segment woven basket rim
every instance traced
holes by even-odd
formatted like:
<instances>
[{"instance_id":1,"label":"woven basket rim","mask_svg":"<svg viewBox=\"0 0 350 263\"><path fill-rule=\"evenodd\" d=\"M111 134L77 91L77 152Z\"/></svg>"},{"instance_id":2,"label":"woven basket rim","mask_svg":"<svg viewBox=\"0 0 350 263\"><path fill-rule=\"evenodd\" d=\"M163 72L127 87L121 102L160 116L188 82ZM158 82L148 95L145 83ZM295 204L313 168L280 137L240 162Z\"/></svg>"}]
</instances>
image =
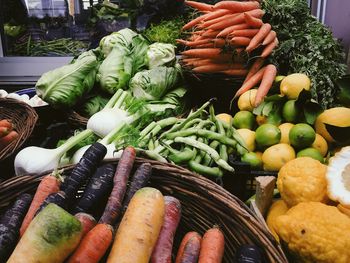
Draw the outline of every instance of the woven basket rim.
<instances>
[{"instance_id":1,"label":"woven basket rim","mask_svg":"<svg viewBox=\"0 0 350 263\"><path fill-rule=\"evenodd\" d=\"M175 179L182 184L192 187L196 186L194 190L204 194L195 196L208 202L216 201L221 203L220 207L216 207L215 210L219 214L223 213L222 206L234 211L233 216L238 220L240 228L234 230L242 232L243 235L249 235L248 241L252 238L259 241L259 245L263 246L265 253L271 262L288 262L282 249L266 227L260 223L260 219L239 199L209 179L179 166L137 157L134 164L138 166L146 161L151 164L154 170L162 173L161 181L167 183L172 180L174 182ZM40 174L32 175L17 176L0 183L0 209L3 208L21 194L35 189L43 176L50 174L50 170ZM119 160L114 158L103 161L103 163L117 163ZM66 171L70 170L76 165L68 165L61 168Z\"/></svg>"},{"instance_id":2,"label":"woven basket rim","mask_svg":"<svg viewBox=\"0 0 350 263\"><path fill-rule=\"evenodd\" d=\"M0 98L0 109L3 108L0 112L0 119L9 119L14 124L15 128L19 135L18 138L6 146L4 149L0 150L0 161L1 161L7 158L19 149L23 144L29 137L33 131L35 126L38 119L38 116L34 108L24 102L9 98Z\"/></svg>"}]
</instances>

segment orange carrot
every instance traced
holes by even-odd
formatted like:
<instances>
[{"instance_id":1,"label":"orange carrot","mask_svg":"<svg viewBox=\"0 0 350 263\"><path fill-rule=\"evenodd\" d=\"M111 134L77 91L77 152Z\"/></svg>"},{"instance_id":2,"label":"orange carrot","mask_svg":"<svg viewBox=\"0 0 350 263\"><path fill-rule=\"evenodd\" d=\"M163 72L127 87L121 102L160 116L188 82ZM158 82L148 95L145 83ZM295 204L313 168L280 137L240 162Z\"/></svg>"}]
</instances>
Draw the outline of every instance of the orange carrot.
<instances>
[{"instance_id":1,"label":"orange carrot","mask_svg":"<svg viewBox=\"0 0 350 263\"><path fill-rule=\"evenodd\" d=\"M194 232L188 232L183 238L180 244L177 254L176 258L175 263L179 263L183 260L182 259L186 245L188 242L190 240L194 238L199 239L200 241L201 237L198 233L193 231Z\"/></svg>"},{"instance_id":2,"label":"orange carrot","mask_svg":"<svg viewBox=\"0 0 350 263\"><path fill-rule=\"evenodd\" d=\"M232 35L236 37L247 37L251 38L255 36L258 32L260 30L256 29L242 29L240 30L236 30L232 32Z\"/></svg>"},{"instance_id":3,"label":"orange carrot","mask_svg":"<svg viewBox=\"0 0 350 263\"><path fill-rule=\"evenodd\" d=\"M276 76L277 74L277 69L274 65L270 64L268 65L267 65L263 75L262 80L258 89L255 99L255 107L259 106L264 99L265 95L266 96L273 84Z\"/></svg>"},{"instance_id":4,"label":"orange carrot","mask_svg":"<svg viewBox=\"0 0 350 263\"><path fill-rule=\"evenodd\" d=\"M269 33L271 30L271 25L267 23L265 23L259 30L259 31L252 39L249 45L247 46L246 51L249 52L250 52L259 46L263 40Z\"/></svg>"},{"instance_id":5,"label":"orange carrot","mask_svg":"<svg viewBox=\"0 0 350 263\"><path fill-rule=\"evenodd\" d=\"M278 46L279 43L277 38L275 38L274 42L273 42L266 46L262 53L261 57L265 58L271 54L274 48Z\"/></svg>"},{"instance_id":6,"label":"orange carrot","mask_svg":"<svg viewBox=\"0 0 350 263\"><path fill-rule=\"evenodd\" d=\"M207 66L205 65L211 64L215 64L211 61L213 60L207 59L198 59L198 60L187 63L187 66L196 67Z\"/></svg>"},{"instance_id":7,"label":"orange carrot","mask_svg":"<svg viewBox=\"0 0 350 263\"><path fill-rule=\"evenodd\" d=\"M271 30L270 32L265 38L262 44L263 45L267 45L273 42L275 39L277 35L275 31Z\"/></svg>"},{"instance_id":8,"label":"orange carrot","mask_svg":"<svg viewBox=\"0 0 350 263\"><path fill-rule=\"evenodd\" d=\"M208 14L206 14L201 16L200 16L192 20L186 24L182 27L182 30L186 30L191 28L195 26L201 22Z\"/></svg>"},{"instance_id":9,"label":"orange carrot","mask_svg":"<svg viewBox=\"0 0 350 263\"><path fill-rule=\"evenodd\" d=\"M248 90L252 88L260 82L262 78L266 67L263 67L256 73L252 76L251 77L248 81L246 81L236 93L233 99L237 98L239 96Z\"/></svg>"},{"instance_id":10,"label":"orange carrot","mask_svg":"<svg viewBox=\"0 0 350 263\"><path fill-rule=\"evenodd\" d=\"M219 30L221 30L227 27L235 25L244 23L245 22L245 18L244 13L242 13L238 15L233 17L232 19L228 19L223 21L221 21L208 27L208 29ZM264 11L260 9L256 9L252 10L247 12L247 13L254 17L261 17L264 15Z\"/></svg>"},{"instance_id":11,"label":"orange carrot","mask_svg":"<svg viewBox=\"0 0 350 263\"><path fill-rule=\"evenodd\" d=\"M262 58L258 58L253 64L250 69L244 81L244 83L248 81L246 80L249 80L251 76L252 76L260 70L260 69L263 65L265 60Z\"/></svg>"},{"instance_id":12,"label":"orange carrot","mask_svg":"<svg viewBox=\"0 0 350 263\"><path fill-rule=\"evenodd\" d=\"M195 47L198 48L216 48L217 46L216 47L214 43L208 43L206 44L202 44Z\"/></svg>"},{"instance_id":13,"label":"orange carrot","mask_svg":"<svg viewBox=\"0 0 350 263\"><path fill-rule=\"evenodd\" d=\"M238 15L236 14L226 14L228 15L221 16L217 18L211 20L207 20L207 21L199 25L201 26L198 27L205 29L203 28L207 28L212 25L228 19L232 19Z\"/></svg>"},{"instance_id":14,"label":"orange carrot","mask_svg":"<svg viewBox=\"0 0 350 263\"><path fill-rule=\"evenodd\" d=\"M213 8L213 6L208 4L203 3L194 1L185 1L185 5L186 3L187 5L200 11L211 11Z\"/></svg>"},{"instance_id":15,"label":"orange carrot","mask_svg":"<svg viewBox=\"0 0 350 263\"><path fill-rule=\"evenodd\" d=\"M100 261L100 260L106 252L112 242L113 238L113 229L111 225L107 224L97 224L93 229L89 231L81 241L78 247L72 255L67 262L70 263L82 263L80 262L89 263L96 263Z\"/></svg>"},{"instance_id":16,"label":"orange carrot","mask_svg":"<svg viewBox=\"0 0 350 263\"><path fill-rule=\"evenodd\" d=\"M235 76L244 76L246 75L248 71L245 69L231 69L227 70L221 72L224 73L228 75Z\"/></svg>"},{"instance_id":17,"label":"orange carrot","mask_svg":"<svg viewBox=\"0 0 350 263\"><path fill-rule=\"evenodd\" d=\"M191 63L195 61L201 60L203 59L197 58L184 58L183 57L182 62L188 64L186 63Z\"/></svg>"},{"instance_id":18,"label":"orange carrot","mask_svg":"<svg viewBox=\"0 0 350 263\"><path fill-rule=\"evenodd\" d=\"M248 46L251 41L251 39L247 37L235 37L231 39L230 43L235 46Z\"/></svg>"},{"instance_id":19,"label":"orange carrot","mask_svg":"<svg viewBox=\"0 0 350 263\"><path fill-rule=\"evenodd\" d=\"M201 248L198 263L221 263L223 258L224 252L225 241L223 233L221 232L219 228L214 228L207 230L207 231L204 235L201 244Z\"/></svg>"},{"instance_id":20,"label":"orange carrot","mask_svg":"<svg viewBox=\"0 0 350 263\"><path fill-rule=\"evenodd\" d=\"M15 131L13 130L10 132L5 136L0 138L0 149L4 148L12 142L18 137L18 133Z\"/></svg>"},{"instance_id":21,"label":"orange carrot","mask_svg":"<svg viewBox=\"0 0 350 263\"><path fill-rule=\"evenodd\" d=\"M9 134L10 130L9 128L5 127L0 127L0 138L1 138Z\"/></svg>"},{"instance_id":22,"label":"orange carrot","mask_svg":"<svg viewBox=\"0 0 350 263\"><path fill-rule=\"evenodd\" d=\"M230 65L228 64L213 64L207 63L206 65L200 66L193 68L193 71L199 73L213 73L223 71L230 69Z\"/></svg>"},{"instance_id":23,"label":"orange carrot","mask_svg":"<svg viewBox=\"0 0 350 263\"><path fill-rule=\"evenodd\" d=\"M260 4L259 3L255 1L251 2L247 2L231 1L220 1L214 5L214 9L227 9L232 11L233 12L239 13L256 9L260 8Z\"/></svg>"},{"instance_id":24,"label":"orange carrot","mask_svg":"<svg viewBox=\"0 0 350 263\"><path fill-rule=\"evenodd\" d=\"M37 189L30 206L26 215L22 223L20 230L20 236L22 236L26 230L30 223L34 217L38 209L46 198L48 196L53 193L57 193L59 191L60 187L60 183L61 183L59 179L52 175L48 175L43 178L40 183Z\"/></svg>"},{"instance_id":25,"label":"orange carrot","mask_svg":"<svg viewBox=\"0 0 350 263\"><path fill-rule=\"evenodd\" d=\"M258 18L254 17L248 13L244 13L245 22L250 26L254 28L260 28L263 24L262 20Z\"/></svg>"},{"instance_id":26,"label":"orange carrot","mask_svg":"<svg viewBox=\"0 0 350 263\"><path fill-rule=\"evenodd\" d=\"M220 48L205 48L203 49L193 49L187 50L182 52L182 55L191 57L202 58L213 58L219 56L222 51Z\"/></svg>"},{"instance_id":27,"label":"orange carrot","mask_svg":"<svg viewBox=\"0 0 350 263\"><path fill-rule=\"evenodd\" d=\"M13 128L13 126L11 122L5 119L1 119L3 120L0 120L0 127L4 127L9 129L10 130L14 129Z\"/></svg>"},{"instance_id":28,"label":"orange carrot","mask_svg":"<svg viewBox=\"0 0 350 263\"><path fill-rule=\"evenodd\" d=\"M226 28L221 31L220 32L216 37L224 37L228 36L228 35L236 30L248 29L246 28L250 27L246 24L240 24L236 25L230 26Z\"/></svg>"},{"instance_id":29,"label":"orange carrot","mask_svg":"<svg viewBox=\"0 0 350 263\"><path fill-rule=\"evenodd\" d=\"M214 43L214 47L219 47L221 48L225 46L226 42L224 39L213 39L212 42Z\"/></svg>"},{"instance_id":30,"label":"orange carrot","mask_svg":"<svg viewBox=\"0 0 350 263\"><path fill-rule=\"evenodd\" d=\"M215 38L220 31L207 30L206 32L201 35L204 37Z\"/></svg>"},{"instance_id":31,"label":"orange carrot","mask_svg":"<svg viewBox=\"0 0 350 263\"><path fill-rule=\"evenodd\" d=\"M224 16L225 15L233 13L229 10L225 9L219 9L217 10L216 10L207 15L206 18L202 21L206 21L214 19L218 17Z\"/></svg>"},{"instance_id":32,"label":"orange carrot","mask_svg":"<svg viewBox=\"0 0 350 263\"><path fill-rule=\"evenodd\" d=\"M204 44L210 43L211 42L207 39L198 40L194 41L186 41L181 39L177 39L176 42L189 47L193 47Z\"/></svg>"}]
</instances>

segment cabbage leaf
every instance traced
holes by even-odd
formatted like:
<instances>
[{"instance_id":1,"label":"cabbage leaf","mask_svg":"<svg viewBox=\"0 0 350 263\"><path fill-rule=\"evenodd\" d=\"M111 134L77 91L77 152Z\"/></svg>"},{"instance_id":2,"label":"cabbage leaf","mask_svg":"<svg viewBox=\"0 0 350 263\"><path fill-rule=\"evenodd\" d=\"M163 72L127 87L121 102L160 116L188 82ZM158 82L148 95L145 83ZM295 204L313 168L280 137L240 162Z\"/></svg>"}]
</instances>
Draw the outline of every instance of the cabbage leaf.
<instances>
[{"instance_id":1,"label":"cabbage leaf","mask_svg":"<svg viewBox=\"0 0 350 263\"><path fill-rule=\"evenodd\" d=\"M161 43L156 42L150 45L147 51L146 58L146 63L149 69L150 69L161 66L174 66L176 60L175 53L175 46L171 44Z\"/></svg>"}]
</instances>

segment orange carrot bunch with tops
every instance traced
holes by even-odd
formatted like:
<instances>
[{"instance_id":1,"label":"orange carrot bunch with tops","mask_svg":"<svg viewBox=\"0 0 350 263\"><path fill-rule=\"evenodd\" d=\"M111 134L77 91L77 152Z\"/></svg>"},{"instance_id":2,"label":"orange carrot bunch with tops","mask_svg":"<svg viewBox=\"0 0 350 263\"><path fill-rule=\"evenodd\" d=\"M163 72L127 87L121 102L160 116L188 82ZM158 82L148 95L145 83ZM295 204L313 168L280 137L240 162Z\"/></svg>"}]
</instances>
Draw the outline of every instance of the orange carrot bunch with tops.
<instances>
[{"instance_id":1,"label":"orange carrot bunch with tops","mask_svg":"<svg viewBox=\"0 0 350 263\"><path fill-rule=\"evenodd\" d=\"M14 130L14 126L13 125L9 120L3 119L4 120L0 120L0 151L10 144L12 142L18 137L18 133Z\"/></svg>"},{"instance_id":2,"label":"orange carrot bunch with tops","mask_svg":"<svg viewBox=\"0 0 350 263\"><path fill-rule=\"evenodd\" d=\"M187 48L182 54L184 67L188 68L197 73L217 73L244 78L244 83L234 96L234 98L241 95L245 91L260 83L259 92L259 96L255 101L256 106L260 104L272 85L271 78L276 75L278 69L273 65L265 65L265 60L273 51L278 45L277 35L269 23L264 23L262 19L265 12L260 8L260 1L222 1L212 5L202 3L193 1L185 1L186 4L203 14L183 26L182 30L193 30L187 40L179 39L176 41Z\"/></svg>"}]
</instances>

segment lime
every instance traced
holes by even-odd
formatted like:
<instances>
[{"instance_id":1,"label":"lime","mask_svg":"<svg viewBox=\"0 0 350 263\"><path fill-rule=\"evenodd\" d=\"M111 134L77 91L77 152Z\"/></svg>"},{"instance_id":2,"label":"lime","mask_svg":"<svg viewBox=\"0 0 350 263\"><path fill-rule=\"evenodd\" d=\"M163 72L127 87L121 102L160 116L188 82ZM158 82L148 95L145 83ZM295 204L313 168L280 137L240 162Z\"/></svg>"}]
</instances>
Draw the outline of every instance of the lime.
<instances>
[{"instance_id":1,"label":"lime","mask_svg":"<svg viewBox=\"0 0 350 263\"><path fill-rule=\"evenodd\" d=\"M326 140L320 135L316 133L316 137L315 140L311 146L311 147L316 149L320 152L322 156L325 156L327 154L328 150L328 145Z\"/></svg>"},{"instance_id":2,"label":"lime","mask_svg":"<svg viewBox=\"0 0 350 263\"><path fill-rule=\"evenodd\" d=\"M300 119L300 115L301 111L296 106L296 100L288 100L284 105L282 111L282 115L285 121L287 122L296 123Z\"/></svg>"},{"instance_id":3,"label":"lime","mask_svg":"<svg viewBox=\"0 0 350 263\"><path fill-rule=\"evenodd\" d=\"M283 143L290 144L289 137L289 133L292 127L294 127L294 124L290 123L284 123L280 125L279 128L281 132L281 138L280 143Z\"/></svg>"},{"instance_id":4,"label":"lime","mask_svg":"<svg viewBox=\"0 0 350 263\"><path fill-rule=\"evenodd\" d=\"M262 159L254 152L247 152L249 153L245 153L241 158L241 161L246 163L250 164L250 166L254 169L261 169L262 167Z\"/></svg>"},{"instance_id":5,"label":"lime","mask_svg":"<svg viewBox=\"0 0 350 263\"><path fill-rule=\"evenodd\" d=\"M255 119L254 114L248 111L240 111L236 113L233 118L233 126L238 129L244 128L252 130L254 127L256 123L255 124Z\"/></svg>"},{"instance_id":6,"label":"lime","mask_svg":"<svg viewBox=\"0 0 350 263\"><path fill-rule=\"evenodd\" d=\"M298 73L293 74L289 75L283 79L280 85L280 90L281 94L287 96L289 100L290 99L297 99L300 93L303 89L308 90L310 90L311 82L308 76L304 74Z\"/></svg>"},{"instance_id":7,"label":"lime","mask_svg":"<svg viewBox=\"0 0 350 263\"><path fill-rule=\"evenodd\" d=\"M302 150L297 153L297 157L310 157L321 162L322 163L324 163L324 159L322 155L317 149L313 148L307 148Z\"/></svg>"},{"instance_id":8,"label":"lime","mask_svg":"<svg viewBox=\"0 0 350 263\"><path fill-rule=\"evenodd\" d=\"M250 151L254 151L255 149L255 132L248 129L237 129L237 131L240 135L246 144L248 150Z\"/></svg>"},{"instance_id":9,"label":"lime","mask_svg":"<svg viewBox=\"0 0 350 263\"><path fill-rule=\"evenodd\" d=\"M255 133L256 141L259 147L264 148L268 147L275 144L279 143L281 138L281 132L279 128L274 125L270 124L264 124L260 126L259 126Z\"/></svg>"},{"instance_id":10,"label":"lime","mask_svg":"<svg viewBox=\"0 0 350 263\"><path fill-rule=\"evenodd\" d=\"M298 149L302 149L311 146L315 139L316 135L316 134L313 128L309 125L305 123L300 123L298 124L297 124L290 130L289 135L289 140L292 146Z\"/></svg>"},{"instance_id":11,"label":"lime","mask_svg":"<svg viewBox=\"0 0 350 263\"><path fill-rule=\"evenodd\" d=\"M272 146L266 149L263 154L262 158L263 162L263 166L264 170L269 171L279 171L282 167L285 164L289 161L295 159L295 153L294 149L290 145L282 143L280 143Z\"/></svg>"},{"instance_id":12,"label":"lime","mask_svg":"<svg viewBox=\"0 0 350 263\"><path fill-rule=\"evenodd\" d=\"M233 117L229 114L225 113L221 113L221 114L216 115L217 118L223 122L230 125L232 118Z\"/></svg>"},{"instance_id":13,"label":"lime","mask_svg":"<svg viewBox=\"0 0 350 263\"><path fill-rule=\"evenodd\" d=\"M252 89L243 93L239 98L237 104L239 109L242 111L244 110L252 112L254 110L255 96L256 98L257 89Z\"/></svg>"}]
</instances>

